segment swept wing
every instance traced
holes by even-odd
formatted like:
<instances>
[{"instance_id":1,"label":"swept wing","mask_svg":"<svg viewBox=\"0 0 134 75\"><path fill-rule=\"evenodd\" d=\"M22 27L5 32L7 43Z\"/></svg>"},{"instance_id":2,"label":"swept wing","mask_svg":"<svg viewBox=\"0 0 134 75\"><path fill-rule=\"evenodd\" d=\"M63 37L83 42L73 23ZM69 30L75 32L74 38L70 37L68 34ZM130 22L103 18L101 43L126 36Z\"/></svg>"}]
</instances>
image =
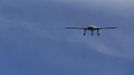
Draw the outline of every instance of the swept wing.
<instances>
[{"instance_id":1,"label":"swept wing","mask_svg":"<svg viewBox=\"0 0 134 75\"><path fill-rule=\"evenodd\" d=\"M65 29L86 29L86 27L65 27Z\"/></svg>"},{"instance_id":2,"label":"swept wing","mask_svg":"<svg viewBox=\"0 0 134 75\"><path fill-rule=\"evenodd\" d=\"M96 28L99 29L117 29L117 27L99 27L101 28Z\"/></svg>"}]
</instances>

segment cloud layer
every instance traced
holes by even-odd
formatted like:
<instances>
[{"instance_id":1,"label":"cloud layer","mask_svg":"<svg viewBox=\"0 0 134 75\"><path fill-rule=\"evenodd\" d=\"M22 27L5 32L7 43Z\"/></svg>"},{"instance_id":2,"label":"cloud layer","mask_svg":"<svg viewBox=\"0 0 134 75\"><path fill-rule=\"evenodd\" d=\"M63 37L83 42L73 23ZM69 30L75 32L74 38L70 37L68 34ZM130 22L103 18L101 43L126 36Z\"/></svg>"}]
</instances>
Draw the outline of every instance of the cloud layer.
<instances>
[{"instance_id":1,"label":"cloud layer","mask_svg":"<svg viewBox=\"0 0 134 75\"><path fill-rule=\"evenodd\" d=\"M132 28L128 28L130 27L134 27L132 25L133 23L131 19L133 19L134 17L133 13L132 15L133 9L132 11L133 6L131 3L134 1L128 1L124 0L120 1L121 0L113 1L104 1L106 0L100 1L92 1L83 0L85 1L78 0L80 1L73 0L73 2L67 1L59 1L61 0L55 1L44 1L40 0L39 2L35 2L29 3L32 1L28 0L26 4L25 1L16 1L12 2L8 1L2 1L2 3L4 7L2 8L3 12L0 12L4 15L1 15L1 21L6 23L5 26L1 27L3 30L4 28L3 27L9 27L7 28L14 27L18 27L16 26L27 28L30 30L35 32L36 34L41 35L46 34L44 35L54 39L58 39L63 33L58 34L58 33L50 31L49 32L49 28L51 31L51 27L57 30L58 27L62 26L61 24L67 25L66 23L70 24L71 24L71 20L67 22L64 21L66 21L71 18L70 15L67 17L66 17L69 13L72 14L75 19L71 19L73 20L81 21L80 23L76 23L76 25L79 24L86 24L90 23L99 24L108 24L112 26L113 25L119 27L119 29L114 32L114 30L111 34L107 34L109 37L107 38L105 36L101 39L104 41L96 41L96 39L94 39L95 41L90 42L92 43L87 42L87 44L92 46L95 49L103 53L116 55L129 57L133 57L134 52L133 51L133 46L131 46L134 42L132 41L134 36L133 36L132 32L133 32ZM72 8L72 12L70 12L66 13L65 10L70 10L70 7L67 7L70 5ZM57 7L49 6L53 4L53 5L60 4ZM50 5L42 5L43 3L47 3L46 2L50 3ZM114 40L117 42L110 43L111 41L109 41L109 38L110 38L110 40ZM54 23L46 22L51 20L51 22L56 22ZM106 33L110 32L112 31L106 31ZM107 39L106 41L105 43L104 38ZM32 8L31 6L35 5L34 4L36 5ZM40 28L40 27L44 27L45 29ZM45 10L43 10L43 7L45 7ZM45 24L45 26L44 26L40 24ZM55 27L54 25L49 25L51 24L55 24ZM105 34L105 31L101 33L103 34L104 33ZM64 6L63 8L59 6ZM9 10L12 8L14 10ZM7 15L10 13L12 15ZM76 21L73 22L74 25ZM16 23L18 25L15 25L15 21ZM46 8L49 7L49 10ZM57 12L56 9L59 9ZM46 14L51 14L51 16L49 15ZM30 22L34 22L35 23L30 23ZM56 25L60 24L57 27ZM44 12L44 16L43 14L42 12ZM74 13L76 13L75 15L74 17ZM99 18L95 20L95 18ZM44 20L45 22L43 22L43 18ZM62 21L66 22L64 23L62 22ZM86 19L89 19L89 21L87 20ZM47 10L48 12L48 13L46 12ZM58 32L60 32L59 29ZM81 16L83 15L84 17ZM29 23L27 22L30 21ZM80 6L80 10L79 8ZM10 23L10 27L9 25ZM118 51L119 49L119 53Z\"/></svg>"},{"instance_id":2,"label":"cloud layer","mask_svg":"<svg viewBox=\"0 0 134 75\"><path fill-rule=\"evenodd\" d=\"M134 55L133 46L134 43L133 38L134 38L133 31L133 21L134 17L132 8L133 6L130 2L125 0L119 1L120 0L114 1L116 0L109 1L103 0L99 1L93 0L63 0L55 0L57 1L49 0L40 0L36 1L30 0L1 0L0 5L0 36L1 34L0 41L0 48L1 70L3 75L7 75L11 74L16 75L45 75L55 75L53 74L62 75L90 75L88 74L95 75L101 74L103 75L107 75L111 74L116 75L127 75L130 73L133 75L133 66L132 68ZM100 34L99 38L96 34L94 36L90 36L90 32L89 31L85 37L82 35L83 31L79 30L65 30L64 27L69 26L83 26L88 24L94 24L98 26L116 26L120 29L114 30L104 30L100 31L101 36ZM130 57L132 59L126 59Z\"/></svg>"}]
</instances>

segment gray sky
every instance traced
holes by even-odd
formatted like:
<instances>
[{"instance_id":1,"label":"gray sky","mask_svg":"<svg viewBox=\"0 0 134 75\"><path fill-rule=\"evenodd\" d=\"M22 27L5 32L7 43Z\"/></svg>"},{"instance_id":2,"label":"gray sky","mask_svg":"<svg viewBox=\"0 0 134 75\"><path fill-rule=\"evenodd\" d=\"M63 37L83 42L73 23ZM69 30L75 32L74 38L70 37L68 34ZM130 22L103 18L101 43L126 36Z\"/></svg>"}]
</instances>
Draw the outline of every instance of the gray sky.
<instances>
[{"instance_id":1,"label":"gray sky","mask_svg":"<svg viewBox=\"0 0 134 75\"><path fill-rule=\"evenodd\" d=\"M134 18L134 1L130 0L103 0L99 1L95 0L11 0L1 0L0 3L0 62L0 74L3 75L99 75L133 75L134 63L134 42L133 40L134 36L133 32L134 24L133 20ZM64 27L69 26L86 26L92 24L102 27L105 26L115 26L119 28L116 30L104 30L100 31L100 35L99 37L95 34L94 36L90 36L90 32L89 31L85 37L82 35L83 31L81 30L65 30Z\"/></svg>"}]
</instances>

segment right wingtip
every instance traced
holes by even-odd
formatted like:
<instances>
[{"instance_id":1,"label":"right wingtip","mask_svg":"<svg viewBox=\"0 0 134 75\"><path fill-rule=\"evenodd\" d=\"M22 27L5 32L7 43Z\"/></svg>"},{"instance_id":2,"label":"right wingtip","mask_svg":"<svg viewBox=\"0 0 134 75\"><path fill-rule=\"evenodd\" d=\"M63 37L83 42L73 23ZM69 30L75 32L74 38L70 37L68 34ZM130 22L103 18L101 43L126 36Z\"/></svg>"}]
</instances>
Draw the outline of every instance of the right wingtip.
<instances>
[{"instance_id":1,"label":"right wingtip","mask_svg":"<svg viewBox=\"0 0 134 75\"><path fill-rule=\"evenodd\" d=\"M64 27L64 29L70 29L70 27Z\"/></svg>"}]
</instances>

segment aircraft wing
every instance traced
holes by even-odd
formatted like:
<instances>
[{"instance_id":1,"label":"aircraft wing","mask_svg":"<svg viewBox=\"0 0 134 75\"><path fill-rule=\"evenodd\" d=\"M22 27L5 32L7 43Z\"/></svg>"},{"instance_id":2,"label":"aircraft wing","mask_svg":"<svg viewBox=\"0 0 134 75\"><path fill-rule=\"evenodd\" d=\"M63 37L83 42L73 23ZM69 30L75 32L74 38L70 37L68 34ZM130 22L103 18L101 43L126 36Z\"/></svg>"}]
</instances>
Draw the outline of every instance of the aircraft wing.
<instances>
[{"instance_id":1,"label":"aircraft wing","mask_svg":"<svg viewBox=\"0 0 134 75\"><path fill-rule=\"evenodd\" d=\"M65 29L87 29L84 27L65 27Z\"/></svg>"},{"instance_id":2,"label":"aircraft wing","mask_svg":"<svg viewBox=\"0 0 134 75\"><path fill-rule=\"evenodd\" d=\"M96 28L99 29L117 29L117 27L102 27L100 28Z\"/></svg>"}]
</instances>

